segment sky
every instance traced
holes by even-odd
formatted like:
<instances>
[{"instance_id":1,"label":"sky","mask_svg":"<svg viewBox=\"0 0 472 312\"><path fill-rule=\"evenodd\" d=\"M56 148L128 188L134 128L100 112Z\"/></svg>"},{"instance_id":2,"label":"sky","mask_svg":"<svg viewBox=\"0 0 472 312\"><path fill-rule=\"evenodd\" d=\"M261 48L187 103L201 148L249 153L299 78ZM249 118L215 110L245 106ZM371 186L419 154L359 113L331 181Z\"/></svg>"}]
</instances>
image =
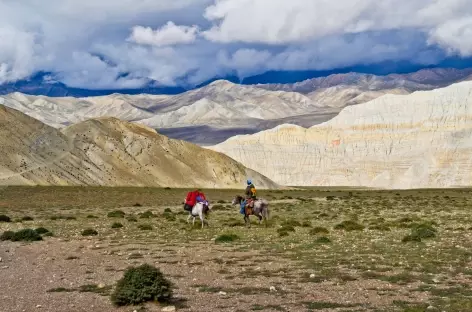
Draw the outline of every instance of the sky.
<instances>
[{"instance_id":1,"label":"sky","mask_svg":"<svg viewBox=\"0 0 472 312\"><path fill-rule=\"evenodd\" d=\"M327 71L338 68L386 62L408 62L424 66L437 64L449 58L468 59L472 56L472 2L467 0L101 0L1 0L0 5L0 84L25 79L38 72L52 72L48 79L60 81L71 87L95 89L119 89L140 88L151 80L166 86L194 86L213 78L232 75L244 78L272 71Z\"/></svg>"}]
</instances>

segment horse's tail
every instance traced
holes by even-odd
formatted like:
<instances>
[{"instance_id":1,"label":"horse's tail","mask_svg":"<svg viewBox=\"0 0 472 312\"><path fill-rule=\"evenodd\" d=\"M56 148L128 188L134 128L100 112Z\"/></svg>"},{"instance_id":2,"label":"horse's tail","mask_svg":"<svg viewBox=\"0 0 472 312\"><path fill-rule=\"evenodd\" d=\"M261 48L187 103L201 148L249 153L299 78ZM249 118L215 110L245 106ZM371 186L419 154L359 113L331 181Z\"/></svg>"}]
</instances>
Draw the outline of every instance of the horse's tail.
<instances>
[{"instance_id":1,"label":"horse's tail","mask_svg":"<svg viewBox=\"0 0 472 312\"><path fill-rule=\"evenodd\" d=\"M269 204L267 200L263 199L261 199L262 201L263 207L264 207L263 211L264 213L264 217L267 219L265 220L269 220L270 216L269 208Z\"/></svg>"}]
</instances>

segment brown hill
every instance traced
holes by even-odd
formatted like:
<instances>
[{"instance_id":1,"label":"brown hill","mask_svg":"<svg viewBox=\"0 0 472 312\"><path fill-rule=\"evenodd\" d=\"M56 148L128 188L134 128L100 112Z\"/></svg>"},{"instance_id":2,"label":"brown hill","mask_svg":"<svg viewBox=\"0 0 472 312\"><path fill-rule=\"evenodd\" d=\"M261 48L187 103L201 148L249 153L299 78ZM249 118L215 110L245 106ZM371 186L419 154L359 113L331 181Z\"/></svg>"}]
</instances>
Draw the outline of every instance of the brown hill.
<instances>
[{"instance_id":1,"label":"brown hill","mask_svg":"<svg viewBox=\"0 0 472 312\"><path fill-rule=\"evenodd\" d=\"M4 106L0 106L0 144L2 148L0 152L0 185L90 185L113 186L151 186L225 188L243 188L247 177L251 177L259 188L271 188L277 186L272 181L223 154L202 148L187 142L170 139L145 126L133 123L125 122L115 118L105 118L91 119L60 130L51 127L18 111Z\"/></svg>"}]
</instances>

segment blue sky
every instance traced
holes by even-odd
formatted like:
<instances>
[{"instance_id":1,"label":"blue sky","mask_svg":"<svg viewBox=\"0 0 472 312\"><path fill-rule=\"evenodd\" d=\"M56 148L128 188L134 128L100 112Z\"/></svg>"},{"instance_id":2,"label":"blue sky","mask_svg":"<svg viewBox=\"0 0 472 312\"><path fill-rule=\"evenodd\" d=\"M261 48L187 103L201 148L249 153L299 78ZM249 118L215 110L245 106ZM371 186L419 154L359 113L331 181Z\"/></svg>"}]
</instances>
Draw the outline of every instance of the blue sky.
<instances>
[{"instance_id":1,"label":"blue sky","mask_svg":"<svg viewBox=\"0 0 472 312\"><path fill-rule=\"evenodd\" d=\"M216 77L236 76L241 79L253 76L270 78L270 72L286 73L288 78L294 72L309 73L330 72L342 68L363 68L381 72L384 64L399 64L393 72L452 62L458 67L470 65L472 54L472 2L468 0L214 0L24 0L5 0L0 2L0 84L24 79L37 72L52 72L51 79L60 81L72 87L96 89L120 89L138 88L153 80L163 85L192 87Z\"/></svg>"}]
</instances>

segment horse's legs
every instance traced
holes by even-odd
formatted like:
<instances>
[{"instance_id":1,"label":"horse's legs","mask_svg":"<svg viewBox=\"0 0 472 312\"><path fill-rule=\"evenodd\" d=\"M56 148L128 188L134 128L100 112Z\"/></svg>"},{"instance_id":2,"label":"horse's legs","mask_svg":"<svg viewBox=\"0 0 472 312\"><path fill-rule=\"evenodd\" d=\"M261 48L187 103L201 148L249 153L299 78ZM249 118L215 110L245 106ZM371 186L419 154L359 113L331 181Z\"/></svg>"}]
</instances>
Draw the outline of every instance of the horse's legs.
<instances>
[{"instance_id":1,"label":"horse's legs","mask_svg":"<svg viewBox=\"0 0 472 312\"><path fill-rule=\"evenodd\" d=\"M189 223L192 216L190 212L189 215L187 219L187 223Z\"/></svg>"}]
</instances>

